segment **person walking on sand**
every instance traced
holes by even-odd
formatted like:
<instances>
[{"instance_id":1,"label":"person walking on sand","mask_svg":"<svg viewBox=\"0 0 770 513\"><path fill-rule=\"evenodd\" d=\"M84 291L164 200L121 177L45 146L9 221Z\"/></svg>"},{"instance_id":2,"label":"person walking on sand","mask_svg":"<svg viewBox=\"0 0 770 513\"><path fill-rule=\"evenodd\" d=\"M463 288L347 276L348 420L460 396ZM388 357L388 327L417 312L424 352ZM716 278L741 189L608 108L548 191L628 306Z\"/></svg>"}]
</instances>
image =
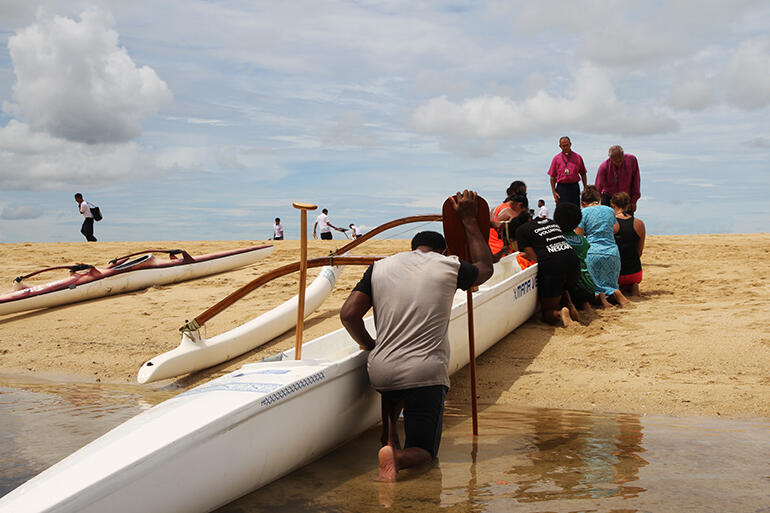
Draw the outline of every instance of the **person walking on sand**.
<instances>
[{"instance_id":1,"label":"person walking on sand","mask_svg":"<svg viewBox=\"0 0 770 513\"><path fill-rule=\"evenodd\" d=\"M595 186L601 195L601 205L611 206L611 199L614 194L621 192L627 193L631 199L628 209L632 213L636 211L637 202L640 197L640 175L638 161L634 155L626 154L620 144L609 147L608 154L609 158L599 166L595 182Z\"/></svg>"},{"instance_id":2,"label":"person walking on sand","mask_svg":"<svg viewBox=\"0 0 770 513\"><path fill-rule=\"evenodd\" d=\"M559 140L560 153L553 157L548 173L550 177L551 188L555 203L557 204L561 201L566 201L580 206L580 188L579 183L582 179L584 189L587 184L587 173L585 165L581 156L571 150L571 141L569 137L563 136Z\"/></svg>"},{"instance_id":3,"label":"person walking on sand","mask_svg":"<svg viewBox=\"0 0 770 513\"><path fill-rule=\"evenodd\" d=\"M318 215L313 228L313 238L317 239L317 230L320 231L320 238L323 240L332 240L333 238L331 231L332 228L338 231L344 231L344 229L334 226L330 221L327 209L323 209L321 214Z\"/></svg>"},{"instance_id":4,"label":"person walking on sand","mask_svg":"<svg viewBox=\"0 0 770 513\"><path fill-rule=\"evenodd\" d=\"M275 223L273 227L274 231L273 240L284 240L284 231L280 218L275 218Z\"/></svg>"},{"instance_id":5,"label":"person walking on sand","mask_svg":"<svg viewBox=\"0 0 770 513\"><path fill-rule=\"evenodd\" d=\"M91 205L86 201L84 199L82 193L77 193L73 196L77 204L78 204L79 212L83 215L84 219L80 230L88 242L96 242L97 240L93 234L94 218L91 209Z\"/></svg>"},{"instance_id":6,"label":"person walking on sand","mask_svg":"<svg viewBox=\"0 0 770 513\"><path fill-rule=\"evenodd\" d=\"M468 190L451 197L467 238L471 263L459 260L457 256L445 257L446 243L442 234L430 231L420 232L411 241L412 251L399 253L379 261L369 267L342 307L340 317L345 328L362 350L368 351L367 370L371 384L380 393L383 428L381 440L382 446L378 454L380 481L395 482L399 470L428 463L437 455L441 436L444 401L449 386L448 367L449 355L448 326L454 295L458 288L465 290L485 282L492 274L492 256L477 223L477 195ZM363 317L374 306L376 340L365 329ZM397 420L403 409L406 443L401 447L396 429Z\"/></svg>"}]
</instances>

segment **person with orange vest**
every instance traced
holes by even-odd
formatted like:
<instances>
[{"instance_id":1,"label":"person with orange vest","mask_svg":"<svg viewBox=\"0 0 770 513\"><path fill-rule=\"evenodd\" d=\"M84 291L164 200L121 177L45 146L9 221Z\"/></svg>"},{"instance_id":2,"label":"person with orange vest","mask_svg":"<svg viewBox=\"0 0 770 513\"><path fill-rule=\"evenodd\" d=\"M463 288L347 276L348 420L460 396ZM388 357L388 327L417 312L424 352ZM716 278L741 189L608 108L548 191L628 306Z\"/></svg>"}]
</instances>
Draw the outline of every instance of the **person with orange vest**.
<instances>
[{"instance_id":1,"label":"person with orange vest","mask_svg":"<svg viewBox=\"0 0 770 513\"><path fill-rule=\"evenodd\" d=\"M507 223L516 218L523 212L526 212L528 208L528 201L525 194L517 193L508 196L504 202L494 208L490 212L490 232L488 242L491 251L495 262L505 255L516 251L514 236L511 232L509 237L504 236Z\"/></svg>"}]
</instances>

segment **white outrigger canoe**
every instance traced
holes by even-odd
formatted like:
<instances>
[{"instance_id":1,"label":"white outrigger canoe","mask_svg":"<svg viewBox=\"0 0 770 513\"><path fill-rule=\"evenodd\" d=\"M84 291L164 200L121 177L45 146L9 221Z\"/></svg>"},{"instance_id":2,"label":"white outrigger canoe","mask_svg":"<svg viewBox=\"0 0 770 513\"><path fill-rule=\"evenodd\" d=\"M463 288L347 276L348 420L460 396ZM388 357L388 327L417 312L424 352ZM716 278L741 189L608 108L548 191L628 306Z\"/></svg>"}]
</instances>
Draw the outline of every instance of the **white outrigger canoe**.
<instances>
[{"instance_id":1,"label":"white outrigger canoe","mask_svg":"<svg viewBox=\"0 0 770 513\"><path fill-rule=\"evenodd\" d=\"M293 361L293 349L277 355L281 360L248 364L239 370L188 391L143 412L53 466L0 499L1 513L136 513L191 513L211 511L317 459L380 421L379 399L367 380L366 353L362 352L342 328L303 345L303 360ZM477 355L482 353L533 315L536 303L536 265L520 271L513 254L496 263L493 277L473 294ZM450 374L469 363L465 292L457 291L448 330L451 347ZM373 318L365 322L373 332Z\"/></svg>"},{"instance_id":2,"label":"white outrigger canoe","mask_svg":"<svg viewBox=\"0 0 770 513\"><path fill-rule=\"evenodd\" d=\"M15 290L0 295L0 316L28 310L58 306L90 299L139 290L155 285L166 285L232 270L249 265L273 252L273 245L260 245L193 257L183 250L164 251L172 257L166 261L156 258L151 250L112 260L109 265L102 268L81 264L69 267L70 272L67 278L44 284L29 287L22 284L22 276L16 279ZM61 266L35 272L27 276L65 267Z\"/></svg>"},{"instance_id":3,"label":"white outrigger canoe","mask_svg":"<svg viewBox=\"0 0 770 513\"><path fill-rule=\"evenodd\" d=\"M297 319L298 295L259 316L231 330L208 339L201 335L199 330L183 331L181 343L174 349L152 358L143 364L138 373L138 383L146 383L174 377L210 367L229 360L260 346L296 326ZM309 316L322 304L334 287L343 266L324 266L317 278L307 288L305 294L305 317Z\"/></svg>"}]
</instances>

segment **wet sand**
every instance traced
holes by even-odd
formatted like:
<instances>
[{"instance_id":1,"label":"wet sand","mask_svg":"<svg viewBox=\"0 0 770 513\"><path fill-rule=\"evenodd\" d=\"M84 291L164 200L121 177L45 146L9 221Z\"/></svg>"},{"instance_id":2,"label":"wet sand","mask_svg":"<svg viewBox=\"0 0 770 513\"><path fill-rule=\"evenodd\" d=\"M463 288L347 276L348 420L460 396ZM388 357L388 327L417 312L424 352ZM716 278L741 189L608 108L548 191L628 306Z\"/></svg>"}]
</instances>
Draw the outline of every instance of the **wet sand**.
<instances>
[{"instance_id":1,"label":"wet sand","mask_svg":"<svg viewBox=\"0 0 770 513\"><path fill-rule=\"evenodd\" d=\"M649 236L643 260L642 298L635 298L631 307L595 311L567 329L550 327L533 318L479 358L478 375L481 404L683 416L770 417L770 329L770 234L736 235ZM131 383L143 361L179 345L178 327L242 285L269 270L298 259L298 241L278 241L273 255L248 268L202 279L55 308L0 317L0 366L5 373L64 381ZM148 248L182 248L196 255L251 245L256 241L145 242L141 243L34 243L0 244L0 278L9 288L14 277L47 266L84 262L99 265L116 256ZM260 288L208 323L207 337L226 331L283 302L296 292L296 277L285 277ZM345 269L332 296L306 321L306 340L340 327L338 309L364 268ZM287 333L259 349L222 365L196 374L147 386L175 385L190 387L292 346L294 333ZM406 239L366 242L353 253L386 255L409 248ZM454 376L450 399L461 400L470 393L466 369ZM323 256L345 242L339 240L330 242L310 241L310 257ZM54 279L46 275L39 283Z\"/></svg>"}]
</instances>

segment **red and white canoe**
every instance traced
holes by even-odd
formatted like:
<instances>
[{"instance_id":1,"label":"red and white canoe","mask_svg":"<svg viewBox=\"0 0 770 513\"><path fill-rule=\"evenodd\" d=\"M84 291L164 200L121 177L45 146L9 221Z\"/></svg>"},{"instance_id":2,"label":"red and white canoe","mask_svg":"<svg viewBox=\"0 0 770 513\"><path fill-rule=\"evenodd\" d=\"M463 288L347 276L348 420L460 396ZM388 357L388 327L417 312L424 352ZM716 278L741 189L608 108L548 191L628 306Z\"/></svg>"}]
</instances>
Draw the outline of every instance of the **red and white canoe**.
<instances>
[{"instance_id":1,"label":"red and white canoe","mask_svg":"<svg viewBox=\"0 0 770 513\"><path fill-rule=\"evenodd\" d=\"M273 252L273 245L261 245L192 257L184 250L149 250L114 259L104 268L83 264L67 267L57 267L46 269L17 278L13 291L0 295L0 315L4 315L29 310L57 306L99 297L139 290L155 285L165 285L232 270L249 265ZM37 286L25 286L22 280L36 274L56 269L69 269L69 277ZM158 259L152 253L168 253L169 259Z\"/></svg>"}]
</instances>

